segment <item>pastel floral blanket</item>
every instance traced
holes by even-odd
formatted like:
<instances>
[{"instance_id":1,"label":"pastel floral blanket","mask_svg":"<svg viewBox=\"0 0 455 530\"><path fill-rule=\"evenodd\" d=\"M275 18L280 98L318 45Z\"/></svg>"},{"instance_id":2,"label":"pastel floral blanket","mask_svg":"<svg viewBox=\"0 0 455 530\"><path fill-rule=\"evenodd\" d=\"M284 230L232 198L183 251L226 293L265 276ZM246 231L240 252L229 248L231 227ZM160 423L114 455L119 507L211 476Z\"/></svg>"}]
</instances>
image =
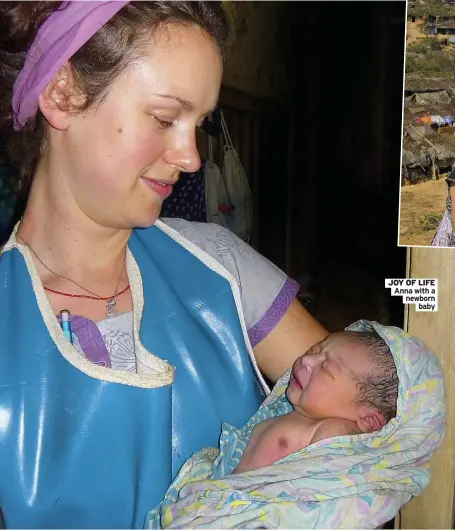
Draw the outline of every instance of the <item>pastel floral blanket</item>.
<instances>
[{"instance_id":1,"label":"pastel floral blanket","mask_svg":"<svg viewBox=\"0 0 455 530\"><path fill-rule=\"evenodd\" d=\"M356 331L377 331L388 344L394 356L400 383L396 417L379 432L352 436L342 436L324 440L309 446L268 467L241 474L230 475L239 461L254 426L265 419L290 412L290 406L284 394L289 378L289 372L280 379L257 413L240 430L224 423L219 448L203 449L185 463L160 505L149 513L146 523L147 528L376 528L394 517L403 505L423 491L430 479L428 461L443 441L445 429L445 403L442 370L437 358L421 341L394 327L385 327L375 322L359 321L346 329Z\"/></svg>"}]
</instances>

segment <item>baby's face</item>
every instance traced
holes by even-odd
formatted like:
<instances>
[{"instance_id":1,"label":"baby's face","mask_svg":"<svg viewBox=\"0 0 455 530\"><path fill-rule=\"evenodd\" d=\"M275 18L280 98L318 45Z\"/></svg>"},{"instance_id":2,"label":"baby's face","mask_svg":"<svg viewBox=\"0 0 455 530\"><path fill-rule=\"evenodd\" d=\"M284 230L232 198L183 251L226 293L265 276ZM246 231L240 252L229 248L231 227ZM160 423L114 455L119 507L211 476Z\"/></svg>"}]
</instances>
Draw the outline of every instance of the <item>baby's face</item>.
<instances>
[{"instance_id":1,"label":"baby's face","mask_svg":"<svg viewBox=\"0 0 455 530\"><path fill-rule=\"evenodd\" d=\"M357 421L359 410L358 398L359 394L357 385L360 377L374 372L374 366L369 358L365 344L354 342L341 332L329 336L326 340L313 346L309 351L296 360L293 367L290 381L286 393L288 398L295 410L316 419L335 418L343 418Z\"/></svg>"}]
</instances>

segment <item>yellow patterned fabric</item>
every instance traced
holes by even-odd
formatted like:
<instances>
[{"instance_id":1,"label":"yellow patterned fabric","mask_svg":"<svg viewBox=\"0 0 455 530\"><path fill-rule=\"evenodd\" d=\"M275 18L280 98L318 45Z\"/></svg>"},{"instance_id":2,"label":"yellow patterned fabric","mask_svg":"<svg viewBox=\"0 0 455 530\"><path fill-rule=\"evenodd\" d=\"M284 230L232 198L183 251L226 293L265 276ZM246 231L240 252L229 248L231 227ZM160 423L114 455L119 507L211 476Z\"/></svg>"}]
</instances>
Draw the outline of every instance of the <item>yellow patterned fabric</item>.
<instances>
[{"instance_id":1,"label":"yellow patterned fabric","mask_svg":"<svg viewBox=\"0 0 455 530\"><path fill-rule=\"evenodd\" d=\"M423 491L430 479L428 463L435 450L442 444L445 431L445 403L442 371L437 357L419 340L397 328L383 326L375 322L359 321L346 329L353 331L376 331L387 343L393 354L399 378L399 391L396 416L380 432L351 436L341 436L323 440L307 447L268 467L237 475L230 474L239 461L254 426L264 419L289 412L290 406L284 394L290 374L284 374L259 410L241 430L224 424L219 447L200 451L185 464L160 505L149 513L148 528L374 528L394 517L403 504Z\"/></svg>"}]
</instances>

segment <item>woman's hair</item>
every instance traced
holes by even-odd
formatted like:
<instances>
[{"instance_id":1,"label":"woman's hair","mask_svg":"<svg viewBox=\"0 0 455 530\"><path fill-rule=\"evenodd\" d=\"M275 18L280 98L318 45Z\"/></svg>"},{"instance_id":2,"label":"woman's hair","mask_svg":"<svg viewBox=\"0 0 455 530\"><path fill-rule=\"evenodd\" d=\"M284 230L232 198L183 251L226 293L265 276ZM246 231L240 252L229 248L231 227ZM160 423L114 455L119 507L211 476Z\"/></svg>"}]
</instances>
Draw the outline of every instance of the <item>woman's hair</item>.
<instances>
[{"instance_id":1,"label":"woman's hair","mask_svg":"<svg viewBox=\"0 0 455 530\"><path fill-rule=\"evenodd\" d=\"M156 30L168 24L195 25L203 29L215 42L223 56L228 41L229 27L221 2L207 1L183 1L160 0L131 2L124 7L97 32L69 61L76 87L85 97L84 106L74 110L83 111L101 100L109 86L131 61L140 57L142 45L146 43ZM26 54L33 42L41 25L56 9L64 9L64 2L22 1L0 2L0 129L4 132L9 159L19 172L15 188L22 193L28 191L45 142L45 119L39 110L34 118L28 121L25 128L20 131L13 131L12 91L15 81L24 63Z\"/></svg>"}]
</instances>

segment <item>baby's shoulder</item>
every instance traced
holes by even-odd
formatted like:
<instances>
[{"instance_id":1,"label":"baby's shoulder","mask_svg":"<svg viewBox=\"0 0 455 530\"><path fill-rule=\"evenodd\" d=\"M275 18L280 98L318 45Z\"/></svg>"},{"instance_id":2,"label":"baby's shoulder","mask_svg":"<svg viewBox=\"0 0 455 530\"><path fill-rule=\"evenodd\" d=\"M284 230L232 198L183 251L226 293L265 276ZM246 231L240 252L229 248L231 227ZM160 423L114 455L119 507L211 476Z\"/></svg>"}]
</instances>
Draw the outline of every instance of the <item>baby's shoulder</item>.
<instances>
[{"instance_id":1,"label":"baby's shoulder","mask_svg":"<svg viewBox=\"0 0 455 530\"><path fill-rule=\"evenodd\" d=\"M356 423L350 420L342 418L328 418L319 422L314 432L311 443L315 443L321 440L331 438L336 436L353 435L362 434Z\"/></svg>"}]
</instances>

